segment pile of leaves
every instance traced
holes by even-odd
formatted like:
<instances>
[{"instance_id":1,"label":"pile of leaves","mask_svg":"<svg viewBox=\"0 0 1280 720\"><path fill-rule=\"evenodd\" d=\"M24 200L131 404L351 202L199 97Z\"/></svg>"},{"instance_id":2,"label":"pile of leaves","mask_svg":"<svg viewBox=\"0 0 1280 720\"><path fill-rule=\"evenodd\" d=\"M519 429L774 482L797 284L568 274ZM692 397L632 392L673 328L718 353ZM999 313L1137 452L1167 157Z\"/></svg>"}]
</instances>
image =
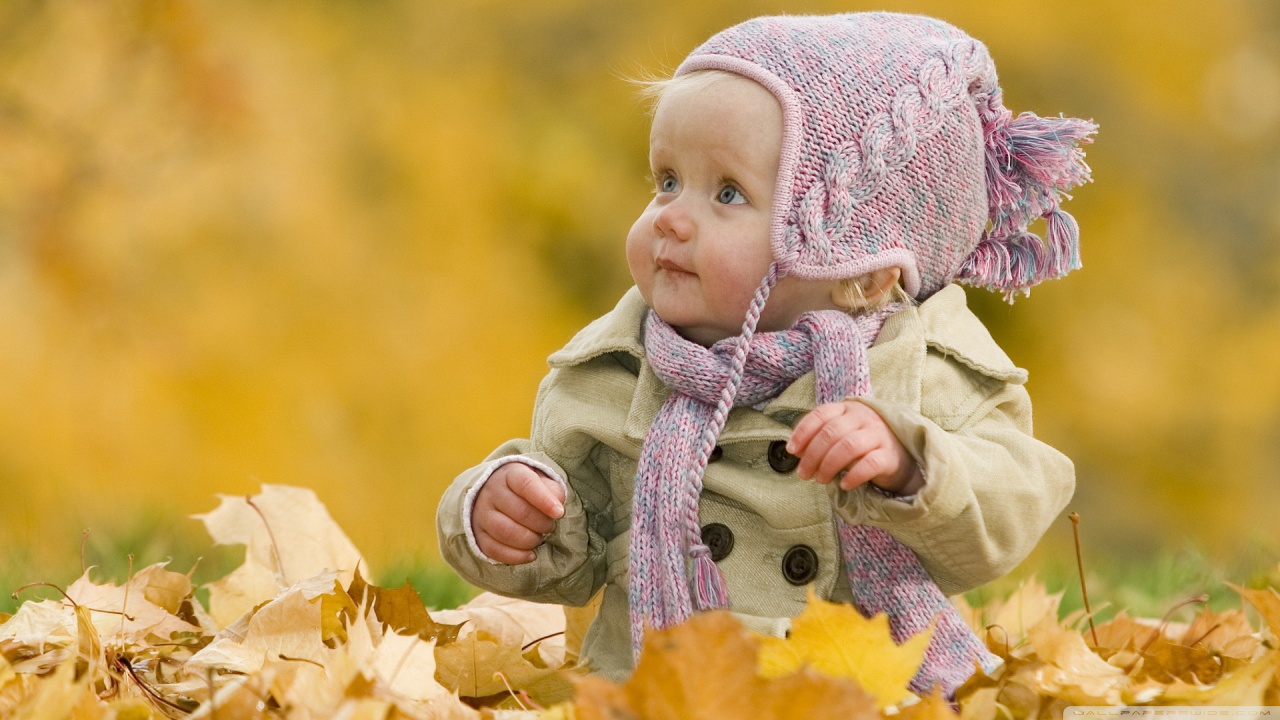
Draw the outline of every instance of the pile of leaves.
<instances>
[{"instance_id":1,"label":"pile of leaves","mask_svg":"<svg viewBox=\"0 0 1280 720\"><path fill-rule=\"evenodd\" d=\"M428 612L412 588L384 589L363 580L364 560L310 491L270 485L253 497L223 497L219 508L200 517L217 543L245 545L245 563L208 587L208 606L196 599L190 577L157 564L136 572L122 585L94 582L88 571L56 598L26 602L11 616L0 615L0 717L33 718L391 718L598 720L690 718L973 720L1060 718L1068 705L1280 705L1280 651L1270 628L1280 627L1280 593L1236 588L1267 625L1256 631L1242 610L1202 611L1187 624L1118 617L1093 627L1083 612L1058 620L1058 598L1030 582L1005 601L959 609L1004 663L990 675L979 672L957 693L955 706L936 695L918 699L906 689L928 642L927 633L895 646L883 616L865 619L852 608L812 598L786 640L748 633L728 612L704 613L673 629L649 634L635 673L624 685L586 674L577 654L592 609L571 610L484 595L460 609Z\"/></svg>"}]
</instances>

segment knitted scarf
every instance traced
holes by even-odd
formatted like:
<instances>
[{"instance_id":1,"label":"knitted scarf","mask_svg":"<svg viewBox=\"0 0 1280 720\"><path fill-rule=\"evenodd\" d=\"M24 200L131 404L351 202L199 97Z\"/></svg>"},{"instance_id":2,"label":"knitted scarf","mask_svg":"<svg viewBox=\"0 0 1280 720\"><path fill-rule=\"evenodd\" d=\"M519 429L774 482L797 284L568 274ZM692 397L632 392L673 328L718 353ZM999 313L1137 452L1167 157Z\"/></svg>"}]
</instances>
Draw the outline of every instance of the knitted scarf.
<instances>
[{"instance_id":1,"label":"knitted scarf","mask_svg":"<svg viewBox=\"0 0 1280 720\"><path fill-rule=\"evenodd\" d=\"M663 629L687 619L694 611L730 606L723 578L702 541L698 515L703 473L725 418L714 416L732 366L735 339L727 339L707 348L684 339L651 310L645 324L645 353L654 372L672 391L646 435L637 468L630 545L630 601L633 650L638 654L645 625ZM939 685L949 697L973 673L975 659L989 671L999 662L971 631L910 550L879 528L851 525L837 517L841 554L858 610L866 616L887 613L894 641L900 643L937 622L924 662L911 683L911 689L922 694ZM855 317L835 310L805 313L790 330L753 335L734 406L754 406L775 397L801 375L814 370L818 405L871 393L866 351L888 316L901 307L894 306ZM686 560L692 562L693 580L690 588Z\"/></svg>"}]
</instances>

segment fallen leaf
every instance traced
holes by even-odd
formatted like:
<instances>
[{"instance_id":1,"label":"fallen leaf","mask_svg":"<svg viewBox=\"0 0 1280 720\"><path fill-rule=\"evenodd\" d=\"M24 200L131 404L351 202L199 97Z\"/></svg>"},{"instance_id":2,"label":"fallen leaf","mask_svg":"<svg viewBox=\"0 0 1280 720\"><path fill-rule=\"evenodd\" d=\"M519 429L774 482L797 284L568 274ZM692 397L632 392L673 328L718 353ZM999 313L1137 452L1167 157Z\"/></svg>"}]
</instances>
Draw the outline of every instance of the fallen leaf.
<instances>
[{"instance_id":1,"label":"fallen leaf","mask_svg":"<svg viewBox=\"0 0 1280 720\"><path fill-rule=\"evenodd\" d=\"M263 485L261 493L251 497L219 495L222 503L214 511L193 517L201 520L216 544L246 545L245 562L228 576L209 584L209 614L220 627L225 627L256 606L273 598L296 583L327 571L336 571L344 586L350 583L356 569L365 562L359 552L334 521L312 490L269 484Z\"/></svg>"},{"instance_id":2,"label":"fallen leaf","mask_svg":"<svg viewBox=\"0 0 1280 720\"><path fill-rule=\"evenodd\" d=\"M452 644L436 647L436 677L443 686L465 697L486 697L510 691L527 690L557 675L555 670L533 662L522 653L520 646L505 643L482 630L462 636ZM556 702L566 699L569 687L566 680L560 684L558 694L553 686L544 684L541 701Z\"/></svg>"},{"instance_id":3,"label":"fallen leaf","mask_svg":"<svg viewBox=\"0 0 1280 720\"><path fill-rule=\"evenodd\" d=\"M1246 588L1230 583L1226 584L1238 593L1256 609L1274 635L1280 636L1280 595L1274 588L1252 589Z\"/></svg>"},{"instance_id":4,"label":"fallen leaf","mask_svg":"<svg viewBox=\"0 0 1280 720\"><path fill-rule=\"evenodd\" d=\"M109 643L142 644L151 635L166 643L177 633L200 633L201 629L182 620L164 608L148 600L145 592L148 580L158 577L153 573L146 574L140 582L130 582L121 587L111 583L93 583L88 570L66 589L67 597L91 613L92 622L98 634Z\"/></svg>"},{"instance_id":5,"label":"fallen leaf","mask_svg":"<svg viewBox=\"0 0 1280 720\"><path fill-rule=\"evenodd\" d=\"M439 645L451 644L458 636L462 625L436 621L427 610L416 590L407 582L401 588L387 589L368 584L357 571L346 593L354 604L370 606L377 620L401 635L415 635L421 639L434 641Z\"/></svg>"},{"instance_id":6,"label":"fallen leaf","mask_svg":"<svg viewBox=\"0 0 1280 720\"><path fill-rule=\"evenodd\" d=\"M757 655L758 643L728 611L713 611L696 615L684 623L668 629L647 632L641 657L631 678L621 686L595 676L577 681L574 709L576 720L616 720L639 718L654 720L878 720L874 700L851 679L826 676L807 669L779 678L763 678L756 674L751 659Z\"/></svg>"},{"instance_id":7,"label":"fallen leaf","mask_svg":"<svg viewBox=\"0 0 1280 720\"><path fill-rule=\"evenodd\" d=\"M776 677L793 672L806 665L830 676L852 678L875 697L882 708L912 696L907 685L920 667L933 632L932 628L909 639L900 646L892 641L887 615L881 614L869 619L864 617L851 605L820 600L810 588L806 608L792 620L790 635L786 638L760 636L761 648L759 656L760 673L766 677Z\"/></svg>"},{"instance_id":8,"label":"fallen leaf","mask_svg":"<svg viewBox=\"0 0 1280 720\"><path fill-rule=\"evenodd\" d=\"M191 657L187 664L190 672L210 668L247 674L260 671L266 662L281 659L322 663L327 649L323 643L321 631L321 603L317 601L324 595L342 591L335 585L337 572L327 572L315 578L299 583L219 633L210 644Z\"/></svg>"},{"instance_id":9,"label":"fallen leaf","mask_svg":"<svg viewBox=\"0 0 1280 720\"><path fill-rule=\"evenodd\" d=\"M566 606L563 609L565 620L565 633L564 637L566 662L578 663L581 657L582 647L587 630L598 614L603 599L604 589L594 595L588 603L582 607Z\"/></svg>"},{"instance_id":10,"label":"fallen leaf","mask_svg":"<svg viewBox=\"0 0 1280 720\"><path fill-rule=\"evenodd\" d=\"M1113 705L1119 703L1121 691L1129 685L1129 679L1124 671L1107 663L1089 648L1080 634L1061 626L1053 618L1046 616L1028 630L1028 642L1040 662L1031 673L1035 679L1033 689L1045 694L1069 698L1079 704L1096 704Z\"/></svg>"},{"instance_id":11,"label":"fallen leaf","mask_svg":"<svg viewBox=\"0 0 1280 720\"><path fill-rule=\"evenodd\" d=\"M941 695L940 691L937 690L921 698L920 701L904 708L897 714L897 720L960 720L960 716L948 701Z\"/></svg>"},{"instance_id":12,"label":"fallen leaf","mask_svg":"<svg viewBox=\"0 0 1280 720\"><path fill-rule=\"evenodd\" d=\"M1217 614L1205 606L1193 620L1180 639L1182 644L1190 646L1202 644L1229 657L1245 660L1252 659L1262 644L1256 636L1244 612L1232 609Z\"/></svg>"},{"instance_id":13,"label":"fallen leaf","mask_svg":"<svg viewBox=\"0 0 1280 720\"><path fill-rule=\"evenodd\" d=\"M462 625L460 636L465 636L472 632L485 632L498 643L522 647L539 640L539 651L549 665L558 667L564 663L566 620L564 606L538 603L502 596L492 593L482 593L471 601L455 609L435 611L433 616L436 621L449 624Z\"/></svg>"}]
</instances>

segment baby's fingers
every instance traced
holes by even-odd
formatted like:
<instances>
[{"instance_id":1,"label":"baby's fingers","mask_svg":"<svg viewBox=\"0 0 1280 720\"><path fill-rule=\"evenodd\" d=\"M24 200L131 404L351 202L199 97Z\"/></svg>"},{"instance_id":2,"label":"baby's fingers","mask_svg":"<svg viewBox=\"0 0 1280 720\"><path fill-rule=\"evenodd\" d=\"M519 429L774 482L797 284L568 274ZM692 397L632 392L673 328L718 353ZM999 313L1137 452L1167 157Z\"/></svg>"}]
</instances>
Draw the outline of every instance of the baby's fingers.
<instances>
[{"instance_id":1,"label":"baby's fingers","mask_svg":"<svg viewBox=\"0 0 1280 720\"><path fill-rule=\"evenodd\" d=\"M790 438L787 443L787 451L793 455L802 456L812 441L827 423L845 413L846 409L844 403L828 403L817 407L803 417L793 430Z\"/></svg>"},{"instance_id":2,"label":"baby's fingers","mask_svg":"<svg viewBox=\"0 0 1280 720\"><path fill-rule=\"evenodd\" d=\"M564 490L559 483L544 476L529 466L519 465L520 472L513 472L507 479L508 486L514 493L548 518L554 520L564 516Z\"/></svg>"},{"instance_id":3,"label":"baby's fingers","mask_svg":"<svg viewBox=\"0 0 1280 720\"><path fill-rule=\"evenodd\" d=\"M531 531L538 534L545 534L551 532L556 524L556 520L514 492L508 492L494 497L492 507L503 515Z\"/></svg>"},{"instance_id":4,"label":"baby's fingers","mask_svg":"<svg viewBox=\"0 0 1280 720\"><path fill-rule=\"evenodd\" d=\"M512 547L497 540L480 528L476 528L475 532L477 547L488 557L493 560L510 565L523 564L531 562L537 557L531 550Z\"/></svg>"}]
</instances>

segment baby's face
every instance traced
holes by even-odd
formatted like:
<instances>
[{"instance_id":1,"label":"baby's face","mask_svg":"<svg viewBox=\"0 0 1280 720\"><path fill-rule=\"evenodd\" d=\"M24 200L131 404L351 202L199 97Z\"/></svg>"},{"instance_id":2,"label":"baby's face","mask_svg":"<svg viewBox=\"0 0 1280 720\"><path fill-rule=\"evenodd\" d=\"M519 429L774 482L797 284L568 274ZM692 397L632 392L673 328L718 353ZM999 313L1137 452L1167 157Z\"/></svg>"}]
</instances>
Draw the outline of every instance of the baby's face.
<instances>
[{"instance_id":1,"label":"baby's face","mask_svg":"<svg viewBox=\"0 0 1280 720\"><path fill-rule=\"evenodd\" d=\"M705 87L672 87L658 103L651 130L650 161L656 195L632 226L627 239L627 258L631 273L647 304L688 339L706 346L739 333L752 297L771 265L770 227L783 130L782 109L774 96L759 84L737 76L715 80ZM834 281L803 281L784 277L773 290L757 328L763 332L788 328L801 313L811 310L833 308Z\"/></svg>"}]
</instances>

